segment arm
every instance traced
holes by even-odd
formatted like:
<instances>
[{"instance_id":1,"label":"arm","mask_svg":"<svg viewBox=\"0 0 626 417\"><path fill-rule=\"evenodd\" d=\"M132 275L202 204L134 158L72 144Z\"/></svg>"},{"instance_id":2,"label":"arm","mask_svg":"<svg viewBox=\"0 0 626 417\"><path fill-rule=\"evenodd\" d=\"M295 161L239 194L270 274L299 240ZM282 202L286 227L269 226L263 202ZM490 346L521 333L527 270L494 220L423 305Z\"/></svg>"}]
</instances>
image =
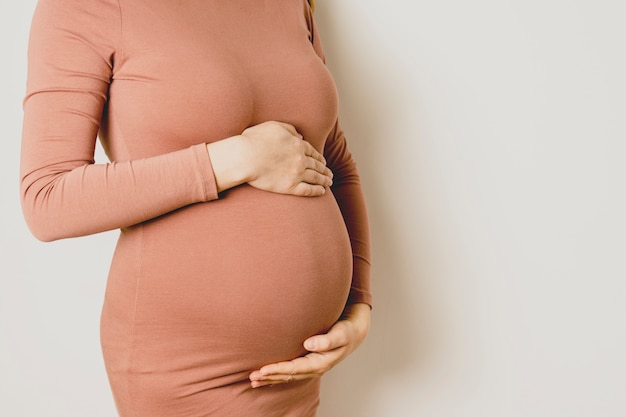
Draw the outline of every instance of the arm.
<instances>
[{"instance_id":1,"label":"arm","mask_svg":"<svg viewBox=\"0 0 626 417\"><path fill-rule=\"evenodd\" d=\"M94 164L95 144L108 95L110 82L115 78L116 64L122 61L120 9L116 0L98 0L91 2L76 0L40 0L33 19L29 46L27 95L24 101L24 117L21 160L21 195L23 212L29 227L36 237L45 241L84 235L137 224L187 205L217 199L219 191L247 182L260 189L282 193L313 196L323 194L330 183L330 171L325 167L323 157L302 138L291 125L277 122L268 122L246 129L242 134L209 144L200 143L188 148L144 159L118 161L108 164Z\"/></svg>"},{"instance_id":2,"label":"arm","mask_svg":"<svg viewBox=\"0 0 626 417\"><path fill-rule=\"evenodd\" d=\"M204 143L167 154L140 160L116 162L109 164L94 164L94 150L109 84L115 73L115 62L121 59L119 48L121 34L119 9L116 1L106 0L87 2L78 0L42 1L38 3L33 19L29 45L27 94L25 98L21 161L21 195L24 214L33 235L45 241L88 234L131 225L186 205L216 199L217 191L210 160ZM98 25L93 24L93 14L98 15Z\"/></svg>"},{"instance_id":3,"label":"arm","mask_svg":"<svg viewBox=\"0 0 626 417\"><path fill-rule=\"evenodd\" d=\"M334 182L331 188L342 213L349 234L353 256L353 275L350 293L347 304L362 303L372 306L372 297L370 287L371 258L369 224L365 202L356 165L348 149L343 132L337 123L327 141L324 152L328 165L334 173Z\"/></svg>"}]
</instances>

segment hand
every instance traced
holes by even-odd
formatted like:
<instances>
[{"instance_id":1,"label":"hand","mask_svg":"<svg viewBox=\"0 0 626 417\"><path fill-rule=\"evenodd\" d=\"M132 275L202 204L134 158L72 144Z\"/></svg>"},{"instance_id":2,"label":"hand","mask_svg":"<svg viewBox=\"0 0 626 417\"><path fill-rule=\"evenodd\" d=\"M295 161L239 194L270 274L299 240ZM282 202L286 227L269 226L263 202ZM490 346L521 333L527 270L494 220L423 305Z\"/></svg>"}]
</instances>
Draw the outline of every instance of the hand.
<instances>
[{"instance_id":1,"label":"hand","mask_svg":"<svg viewBox=\"0 0 626 417\"><path fill-rule=\"evenodd\" d=\"M253 168L251 177L247 182L255 188L285 194L292 194L302 196L318 196L324 194L326 190L332 183L332 173L326 166L326 162L323 156L297 132L295 128L290 124L278 122L265 122L244 130L241 136L246 139L246 143L250 153L249 159Z\"/></svg>"},{"instance_id":2,"label":"hand","mask_svg":"<svg viewBox=\"0 0 626 417\"><path fill-rule=\"evenodd\" d=\"M334 324L326 334L313 336L304 341L304 346L310 353L304 356L292 360L263 366L260 370L253 371L250 376L251 386L255 388L319 377L343 360L359 346L365 338L369 330L370 322L370 307L365 304L355 304L347 307L341 319Z\"/></svg>"},{"instance_id":3,"label":"hand","mask_svg":"<svg viewBox=\"0 0 626 417\"><path fill-rule=\"evenodd\" d=\"M278 193L302 196L316 196L323 195L328 187L332 185L332 172L327 168L325 159L309 142L305 141L292 125L274 121L269 121L247 128L242 134L207 144L207 148L211 161L217 186L219 192L247 182L257 188Z\"/></svg>"}]
</instances>

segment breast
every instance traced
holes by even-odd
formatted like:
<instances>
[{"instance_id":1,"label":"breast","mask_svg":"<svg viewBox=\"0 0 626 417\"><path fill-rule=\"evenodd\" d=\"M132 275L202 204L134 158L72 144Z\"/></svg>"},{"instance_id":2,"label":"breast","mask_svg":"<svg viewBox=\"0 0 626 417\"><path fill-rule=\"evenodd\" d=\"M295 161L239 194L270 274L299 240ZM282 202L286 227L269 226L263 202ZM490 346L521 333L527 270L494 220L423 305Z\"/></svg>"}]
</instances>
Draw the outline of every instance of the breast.
<instances>
[{"instance_id":1,"label":"breast","mask_svg":"<svg viewBox=\"0 0 626 417\"><path fill-rule=\"evenodd\" d=\"M125 35L124 51L115 65L106 115L103 121L102 139L111 159L141 158L185 148L194 144L217 141L240 133L248 127L270 120L292 123L320 152L337 117L338 103L336 88L332 77L312 46L301 2L248 2L249 13L244 14L250 22L242 21L242 13L227 10L236 6L231 2L181 3L175 17L168 2L140 2L125 14L123 31ZM259 27L272 27L272 30L260 31Z\"/></svg>"}]
</instances>

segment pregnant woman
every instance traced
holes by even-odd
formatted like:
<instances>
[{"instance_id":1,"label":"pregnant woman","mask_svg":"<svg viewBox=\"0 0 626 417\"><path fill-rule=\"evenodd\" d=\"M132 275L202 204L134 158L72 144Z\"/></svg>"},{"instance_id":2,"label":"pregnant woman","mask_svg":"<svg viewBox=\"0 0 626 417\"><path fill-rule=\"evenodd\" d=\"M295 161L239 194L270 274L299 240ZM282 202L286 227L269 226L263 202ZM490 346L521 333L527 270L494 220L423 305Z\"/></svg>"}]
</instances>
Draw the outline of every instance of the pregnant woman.
<instances>
[{"instance_id":1,"label":"pregnant woman","mask_svg":"<svg viewBox=\"0 0 626 417\"><path fill-rule=\"evenodd\" d=\"M338 101L335 85L324 63L323 50L307 0L39 0L31 28L27 93L25 100L21 171L22 206L32 234L45 241L121 229L110 270L101 321L101 339L106 368L120 417L314 417L318 405L320 376L351 353L365 339L370 321L369 234L365 205L356 168L337 120ZM94 164L94 148L98 135L111 163Z\"/></svg>"}]
</instances>

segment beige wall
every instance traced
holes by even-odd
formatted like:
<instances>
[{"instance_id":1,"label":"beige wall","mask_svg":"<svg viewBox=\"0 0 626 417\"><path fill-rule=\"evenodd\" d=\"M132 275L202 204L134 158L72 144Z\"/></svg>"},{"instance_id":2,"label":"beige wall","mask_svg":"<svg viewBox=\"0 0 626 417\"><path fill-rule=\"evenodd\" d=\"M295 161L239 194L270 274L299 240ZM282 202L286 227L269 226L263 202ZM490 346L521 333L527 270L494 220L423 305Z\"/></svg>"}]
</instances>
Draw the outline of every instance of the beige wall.
<instances>
[{"instance_id":1,"label":"beige wall","mask_svg":"<svg viewBox=\"0 0 626 417\"><path fill-rule=\"evenodd\" d=\"M626 57L624 53L626 4L620 1L441 1L319 0L316 14L325 44L328 62L340 88L342 121L361 168L373 226L375 302L372 333L361 351L327 377L320 417L442 416L447 417L531 417L626 416L626 301Z\"/></svg>"},{"instance_id":2,"label":"beige wall","mask_svg":"<svg viewBox=\"0 0 626 417\"><path fill-rule=\"evenodd\" d=\"M620 0L581 1L533 0L512 2L486 1L317 0L316 15L330 66L340 90L342 123L360 167L370 210L374 244L375 307L372 333L361 349L326 377L320 417L623 417L626 413L626 330L626 219L625 167L626 147L626 59L624 51L626 5ZM109 417L115 415L100 354L97 325L115 233L45 244L36 242L27 232L19 211L17 180L21 110L19 106L24 90L26 37L35 0L0 4L2 60L2 136L0 246L0 416Z\"/></svg>"}]
</instances>

